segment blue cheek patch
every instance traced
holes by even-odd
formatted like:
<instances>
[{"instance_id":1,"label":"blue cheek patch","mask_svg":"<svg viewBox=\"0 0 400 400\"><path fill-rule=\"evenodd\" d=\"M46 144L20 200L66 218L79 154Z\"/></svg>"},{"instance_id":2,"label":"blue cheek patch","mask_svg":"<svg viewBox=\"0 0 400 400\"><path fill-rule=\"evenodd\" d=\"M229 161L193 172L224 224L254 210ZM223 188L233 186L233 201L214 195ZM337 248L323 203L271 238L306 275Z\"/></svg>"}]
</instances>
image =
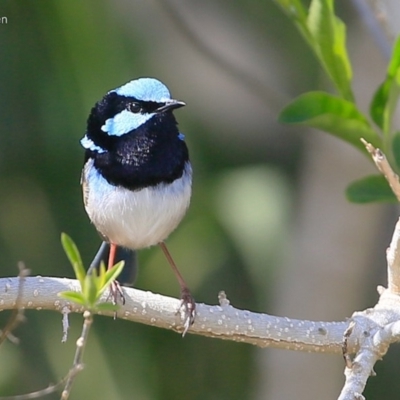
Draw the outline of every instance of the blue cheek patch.
<instances>
[{"instance_id":1,"label":"blue cheek patch","mask_svg":"<svg viewBox=\"0 0 400 400\"><path fill-rule=\"evenodd\" d=\"M101 128L102 131L107 133L112 136L121 136L130 132L136 129L150 119L154 114L135 114L127 110L124 110L112 118L107 119L105 123Z\"/></svg>"},{"instance_id":2,"label":"blue cheek patch","mask_svg":"<svg viewBox=\"0 0 400 400\"><path fill-rule=\"evenodd\" d=\"M164 102L171 99L169 91L165 85L156 79L152 78L141 78L129 82L126 84L112 91L117 93L119 95L127 97L133 97L139 100L143 101Z\"/></svg>"},{"instance_id":3,"label":"blue cheek patch","mask_svg":"<svg viewBox=\"0 0 400 400\"><path fill-rule=\"evenodd\" d=\"M90 192L95 193L96 197L101 198L106 198L115 190L115 186L110 185L100 173L93 165L89 170L87 178L86 177L86 182L88 182Z\"/></svg>"},{"instance_id":4,"label":"blue cheek patch","mask_svg":"<svg viewBox=\"0 0 400 400\"><path fill-rule=\"evenodd\" d=\"M184 141L185 137L185 135L183 133L179 132L178 137L180 140Z\"/></svg>"},{"instance_id":5,"label":"blue cheek patch","mask_svg":"<svg viewBox=\"0 0 400 400\"><path fill-rule=\"evenodd\" d=\"M98 146L90 139L89 139L86 134L81 140L80 142L82 146L86 149L97 152L98 153L103 153L107 151L105 150L99 146Z\"/></svg>"}]
</instances>

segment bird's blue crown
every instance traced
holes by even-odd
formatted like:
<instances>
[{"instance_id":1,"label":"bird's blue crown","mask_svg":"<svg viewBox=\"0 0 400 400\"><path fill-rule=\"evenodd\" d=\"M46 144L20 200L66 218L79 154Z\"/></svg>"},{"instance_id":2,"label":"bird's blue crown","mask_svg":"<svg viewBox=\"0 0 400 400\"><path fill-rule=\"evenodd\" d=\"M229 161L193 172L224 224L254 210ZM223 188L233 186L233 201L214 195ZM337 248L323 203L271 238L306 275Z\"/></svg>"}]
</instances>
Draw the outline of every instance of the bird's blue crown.
<instances>
[{"instance_id":1,"label":"bird's blue crown","mask_svg":"<svg viewBox=\"0 0 400 400\"><path fill-rule=\"evenodd\" d=\"M141 101L147 101L160 103L171 99L170 93L167 87L162 83L158 80L153 78L138 78L140 79L133 80L118 88L109 92L109 93L114 92L121 96L129 97L133 97Z\"/></svg>"}]
</instances>

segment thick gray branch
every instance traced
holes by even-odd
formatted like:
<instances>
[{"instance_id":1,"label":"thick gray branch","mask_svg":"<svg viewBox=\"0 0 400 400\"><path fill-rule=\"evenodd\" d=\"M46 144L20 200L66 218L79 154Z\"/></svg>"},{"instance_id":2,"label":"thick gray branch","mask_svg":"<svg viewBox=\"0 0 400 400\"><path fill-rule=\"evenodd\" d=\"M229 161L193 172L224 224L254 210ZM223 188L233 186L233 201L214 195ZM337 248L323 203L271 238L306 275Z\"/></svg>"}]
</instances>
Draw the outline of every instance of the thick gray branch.
<instances>
[{"instance_id":1,"label":"thick gray branch","mask_svg":"<svg viewBox=\"0 0 400 400\"><path fill-rule=\"evenodd\" d=\"M345 354L346 361L345 375L346 381L338 400L349 400L364 399L362 394L369 376L374 375L373 368L376 362L383 358L392 343L399 341L400 333L400 240L400 221L396 225L390 246L387 251L388 283L388 289L378 287L380 298L375 308L353 313L351 324L354 328L349 337L356 337L359 347L352 362L349 362L349 354ZM387 180L395 195L400 200L400 181L398 175L394 173L386 157L380 149L376 149L369 143L362 139L363 144L371 155L377 167Z\"/></svg>"},{"instance_id":2,"label":"thick gray branch","mask_svg":"<svg viewBox=\"0 0 400 400\"><path fill-rule=\"evenodd\" d=\"M189 329L188 333L197 334L210 337L247 343L263 347L285 348L293 350L334 353L341 354L343 333L349 323L345 322L325 322L305 321L273 316L237 309L231 306L228 301L224 300L218 305L197 304L197 314L195 324ZM181 302L176 299L131 288L123 288L126 300L125 305L121 306L116 316L124 319L181 332L182 328L182 321L177 312ZM81 290L76 280L61 278L39 277L29 277L24 281L23 294L20 301L20 307L28 309L65 311L66 307L72 312L84 312L81 308L58 297L58 293L64 291L76 291ZM15 308L19 282L19 278L1 278L0 283L0 310L11 309ZM356 351L355 341L349 340L349 352ZM60 319L60 341L62 336L62 325Z\"/></svg>"}]
</instances>

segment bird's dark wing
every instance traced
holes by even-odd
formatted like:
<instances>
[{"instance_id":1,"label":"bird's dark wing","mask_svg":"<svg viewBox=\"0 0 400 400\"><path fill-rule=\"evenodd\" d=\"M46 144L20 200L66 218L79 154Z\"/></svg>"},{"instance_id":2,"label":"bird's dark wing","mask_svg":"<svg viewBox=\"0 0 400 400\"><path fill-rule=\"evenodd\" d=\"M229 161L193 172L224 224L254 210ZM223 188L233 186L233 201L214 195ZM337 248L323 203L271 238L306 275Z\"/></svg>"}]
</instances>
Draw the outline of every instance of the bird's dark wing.
<instances>
[{"instance_id":1,"label":"bird's dark wing","mask_svg":"<svg viewBox=\"0 0 400 400\"><path fill-rule=\"evenodd\" d=\"M123 270L119 276L118 281L121 285L128 286L132 286L135 282L138 270L138 263L136 251L117 246L117 250L115 259L115 263L123 260L125 263ZM89 275L94 269L98 269L102 260L105 264L107 266L110 248L109 243L103 241L99 249L89 267L88 271Z\"/></svg>"}]
</instances>

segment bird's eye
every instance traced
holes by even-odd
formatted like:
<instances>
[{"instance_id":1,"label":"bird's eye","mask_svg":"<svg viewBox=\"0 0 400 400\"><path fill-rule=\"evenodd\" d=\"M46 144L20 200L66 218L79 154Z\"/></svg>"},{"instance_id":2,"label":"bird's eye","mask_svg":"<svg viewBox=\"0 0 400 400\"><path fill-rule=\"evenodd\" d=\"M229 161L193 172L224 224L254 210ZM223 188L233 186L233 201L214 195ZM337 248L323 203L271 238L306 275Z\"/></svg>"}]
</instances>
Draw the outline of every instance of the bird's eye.
<instances>
[{"instance_id":1,"label":"bird's eye","mask_svg":"<svg viewBox=\"0 0 400 400\"><path fill-rule=\"evenodd\" d=\"M129 103L127 107L128 110L133 113L138 113L141 111L141 107L140 104L139 104L135 102L131 102L133 103Z\"/></svg>"}]
</instances>

